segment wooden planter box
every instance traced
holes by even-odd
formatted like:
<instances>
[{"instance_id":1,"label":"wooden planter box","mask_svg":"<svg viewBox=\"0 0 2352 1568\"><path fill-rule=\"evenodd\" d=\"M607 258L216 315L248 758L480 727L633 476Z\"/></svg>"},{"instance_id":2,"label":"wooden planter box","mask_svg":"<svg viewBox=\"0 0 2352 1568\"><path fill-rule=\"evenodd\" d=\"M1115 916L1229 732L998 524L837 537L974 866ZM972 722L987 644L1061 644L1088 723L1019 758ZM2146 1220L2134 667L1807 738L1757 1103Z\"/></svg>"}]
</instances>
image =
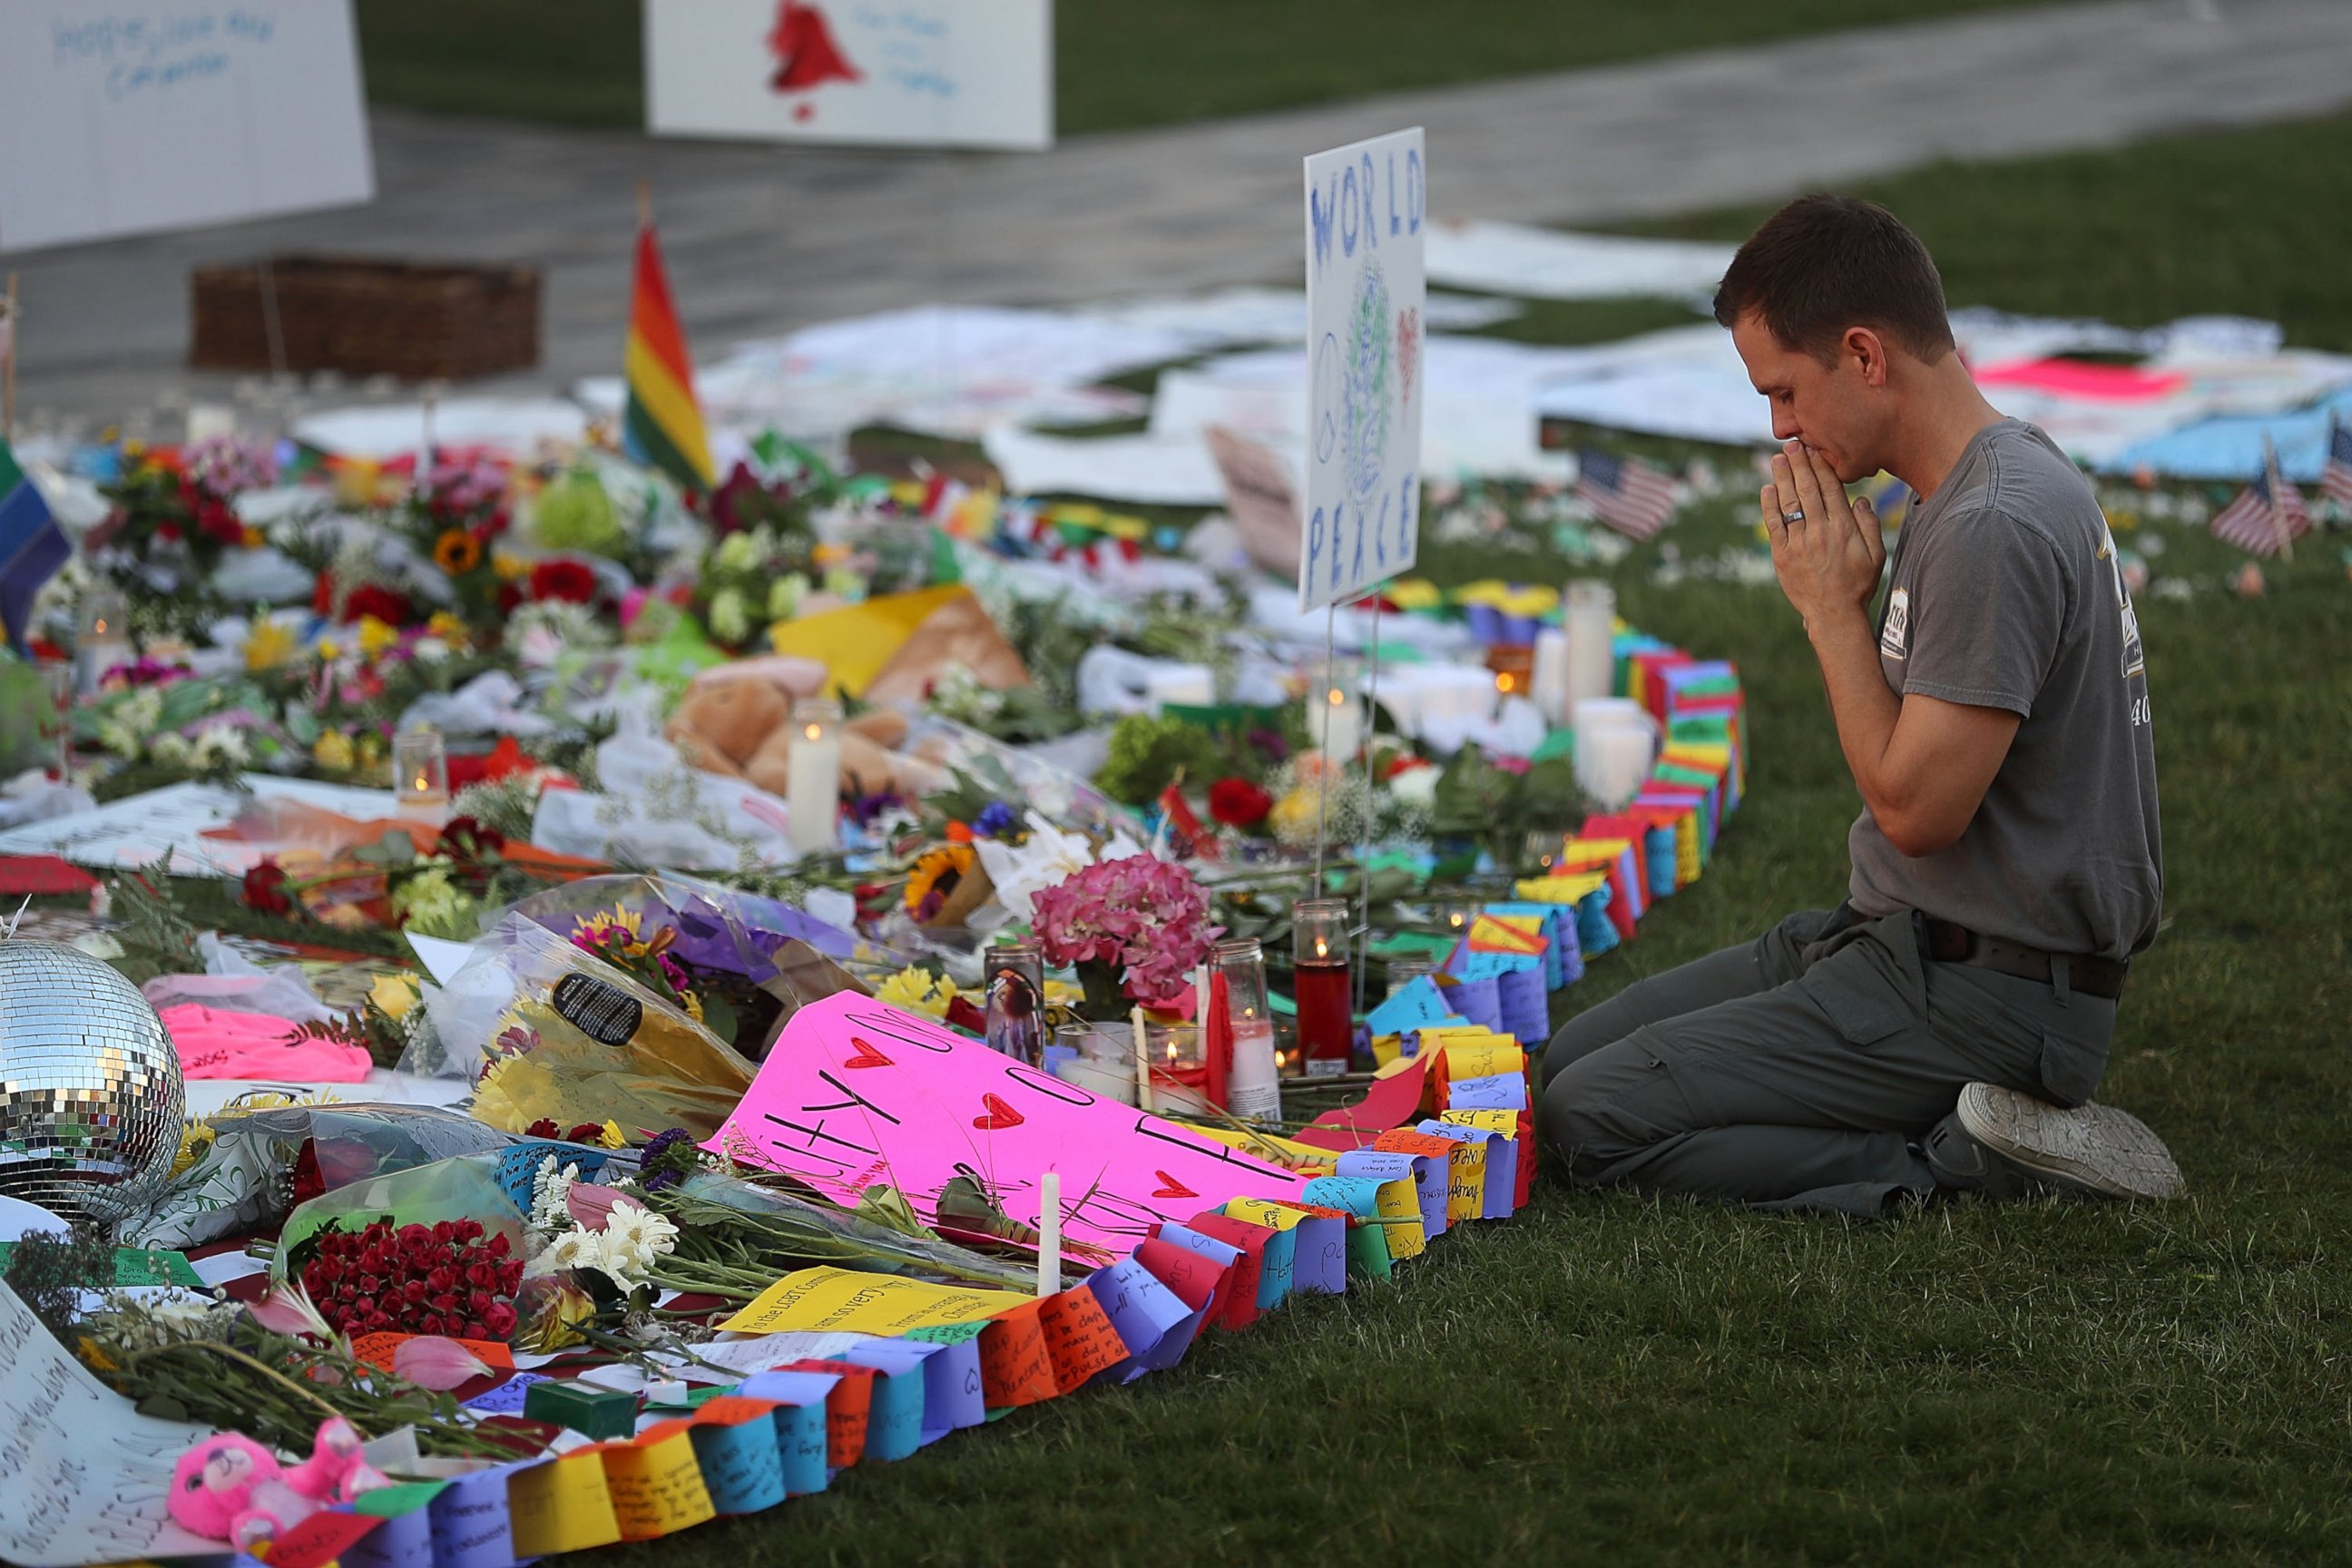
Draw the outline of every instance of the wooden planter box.
<instances>
[{"instance_id":1,"label":"wooden planter box","mask_svg":"<svg viewBox=\"0 0 2352 1568\"><path fill-rule=\"evenodd\" d=\"M269 265L285 370L302 373L328 370L355 376L387 374L405 380L463 379L536 367L539 360L540 275L536 268L403 262L298 255L271 258ZM201 268L192 273L192 367L264 372L274 370L261 266L255 264Z\"/></svg>"}]
</instances>

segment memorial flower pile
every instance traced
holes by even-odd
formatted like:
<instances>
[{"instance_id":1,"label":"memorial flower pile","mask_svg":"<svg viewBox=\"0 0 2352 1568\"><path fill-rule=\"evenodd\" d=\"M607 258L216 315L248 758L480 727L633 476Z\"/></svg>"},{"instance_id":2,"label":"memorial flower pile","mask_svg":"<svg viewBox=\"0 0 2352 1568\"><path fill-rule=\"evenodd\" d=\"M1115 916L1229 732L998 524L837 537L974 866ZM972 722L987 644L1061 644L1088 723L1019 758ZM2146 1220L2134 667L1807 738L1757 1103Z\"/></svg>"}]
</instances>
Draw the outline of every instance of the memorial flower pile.
<instances>
[{"instance_id":1,"label":"memorial flower pile","mask_svg":"<svg viewBox=\"0 0 2352 1568\"><path fill-rule=\"evenodd\" d=\"M376 1220L352 1233L331 1226L306 1242L310 1255L299 1269L302 1288L330 1327L343 1334L384 1331L503 1341L513 1332L517 1321L513 1302L525 1266L504 1234L488 1235L479 1220L461 1219L395 1226L391 1220Z\"/></svg>"}]
</instances>

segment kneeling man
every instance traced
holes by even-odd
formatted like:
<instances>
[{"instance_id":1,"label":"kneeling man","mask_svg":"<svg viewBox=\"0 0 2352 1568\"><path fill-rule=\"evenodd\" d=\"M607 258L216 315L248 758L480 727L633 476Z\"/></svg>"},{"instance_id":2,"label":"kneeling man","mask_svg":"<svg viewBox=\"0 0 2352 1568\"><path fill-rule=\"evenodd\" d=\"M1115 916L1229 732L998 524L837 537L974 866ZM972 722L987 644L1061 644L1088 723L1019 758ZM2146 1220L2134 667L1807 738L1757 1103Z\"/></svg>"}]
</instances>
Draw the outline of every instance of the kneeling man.
<instances>
[{"instance_id":1,"label":"kneeling man","mask_svg":"<svg viewBox=\"0 0 2352 1568\"><path fill-rule=\"evenodd\" d=\"M1922 243L1885 209L1860 201L1811 195L1783 207L1739 249L1714 301L1783 441L1760 501L1780 587L1804 621L1863 809L1850 831L1851 891L1838 910L1793 913L1760 939L1636 984L1563 1026L1544 1055L1540 1131L1575 1181L1865 1215L1945 1189L2014 1196L2051 1190L2142 1197L2171 1195L2179 1173L2159 1140L2132 1117L2088 1100L2104 1070L2129 963L2157 932L2161 887L2158 799L2143 647L2111 536L2089 483L2042 432L1989 405L1956 350L1938 273ZM1843 487L1885 469L1915 492L1874 621L1885 552L1874 510Z\"/></svg>"}]
</instances>

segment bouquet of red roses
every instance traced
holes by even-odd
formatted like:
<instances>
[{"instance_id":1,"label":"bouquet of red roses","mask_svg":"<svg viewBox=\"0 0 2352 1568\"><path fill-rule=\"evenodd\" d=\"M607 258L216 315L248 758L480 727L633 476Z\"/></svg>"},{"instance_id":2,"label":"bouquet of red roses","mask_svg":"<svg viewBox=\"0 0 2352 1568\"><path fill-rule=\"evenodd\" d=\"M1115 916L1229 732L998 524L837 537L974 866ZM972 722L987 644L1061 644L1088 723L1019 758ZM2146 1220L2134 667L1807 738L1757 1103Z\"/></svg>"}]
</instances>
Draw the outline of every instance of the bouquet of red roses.
<instances>
[{"instance_id":1,"label":"bouquet of red roses","mask_svg":"<svg viewBox=\"0 0 2352 1568\"><path fill-rule=\"evenodd\" d=\"M504 1342L513 1332L518 1318L512 1304L524 1266L504 1234L488 1236L480 1223L470 1219L396 1226L387 1218L350 1233L331 1225L311 1238L312 1254L301 1268L302 1286L326 1320L341 1334L389 1331Z\"/></svg>"}]
</instances>

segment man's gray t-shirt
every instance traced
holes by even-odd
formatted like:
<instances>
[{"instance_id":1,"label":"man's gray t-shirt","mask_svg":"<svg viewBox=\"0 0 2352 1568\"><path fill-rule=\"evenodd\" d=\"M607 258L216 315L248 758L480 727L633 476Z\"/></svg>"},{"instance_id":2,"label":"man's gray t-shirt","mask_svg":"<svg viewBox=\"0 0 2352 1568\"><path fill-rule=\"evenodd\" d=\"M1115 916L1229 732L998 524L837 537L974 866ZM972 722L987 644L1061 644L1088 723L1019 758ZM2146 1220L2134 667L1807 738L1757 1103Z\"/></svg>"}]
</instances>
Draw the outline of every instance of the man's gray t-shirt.
<instances>
[{"instance_id":1,"label":"man's gray t-shirt","mask_svg":"<svg viewBox=\"0 0 2352 1568\"><path fill-rule=\"evenodd\" d=\"M1979 431L1929 501L1914 509L1900 530L1880 632L1881 668L1894 690L2016 712L2022 721L1982 804L1957 843L1928 856L1907 858L1888 842L1865 807L1850 832L1853 906L1874 918L1910 907L1990 935L2054 952L2125 958L2153 940L2160 910L2160 841L2150 712L2142 642L2112 537L2088 481L2039 428L2006 418Z\"/></svg>"}]
</instances>

